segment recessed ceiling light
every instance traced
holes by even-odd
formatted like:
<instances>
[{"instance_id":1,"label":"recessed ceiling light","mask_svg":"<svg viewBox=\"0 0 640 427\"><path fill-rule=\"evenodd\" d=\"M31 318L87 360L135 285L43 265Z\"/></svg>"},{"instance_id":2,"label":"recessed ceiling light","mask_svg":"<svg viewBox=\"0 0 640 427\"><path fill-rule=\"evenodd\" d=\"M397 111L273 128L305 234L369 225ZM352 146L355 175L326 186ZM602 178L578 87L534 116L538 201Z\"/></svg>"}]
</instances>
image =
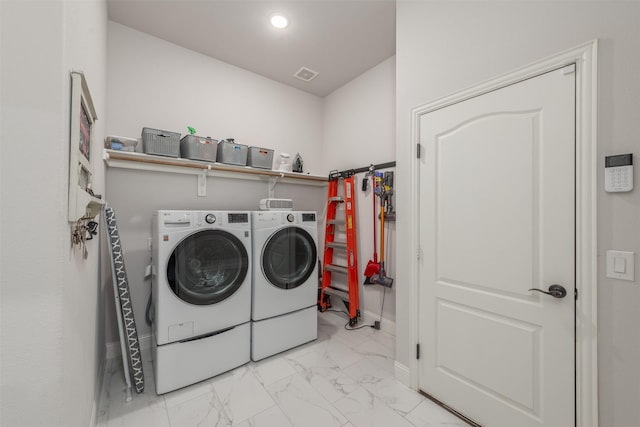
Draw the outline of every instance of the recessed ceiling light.
<instances>
[{"instance_id":1,"label":"recessed ceiling light","mask_svg":"<svg viewBox=\"0 0 640 427\"><path fill-rule=\"evenodd\" d=\"M273 15L272 15L270 20L272 25L276 28L281 29L285 28L289 25L288 19L284 16L280 14L275 14Z\"/></svg>"}]
</instances>

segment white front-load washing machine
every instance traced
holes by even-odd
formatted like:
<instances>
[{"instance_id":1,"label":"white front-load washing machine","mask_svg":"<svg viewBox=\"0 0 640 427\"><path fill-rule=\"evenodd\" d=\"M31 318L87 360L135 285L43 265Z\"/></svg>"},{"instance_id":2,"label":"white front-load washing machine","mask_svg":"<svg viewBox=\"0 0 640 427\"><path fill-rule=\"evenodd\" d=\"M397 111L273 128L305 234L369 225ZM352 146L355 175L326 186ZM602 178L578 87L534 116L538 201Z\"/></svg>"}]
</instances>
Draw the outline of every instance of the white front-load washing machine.
<instances>
[{"instance_id":1,"label":"white front-load washing machine","mask_svg":"<svg viewBox=\"0 0 640 427\"><path fill-rule=\"evenodd\" d=\"M256 361L316 339L317 335L317 291L318 287L317 266L317 227L316 212L286 211L261 211L252 213L253 245L253 292L251 318L251 359Z\"/></svg>"},{"instance_id":2,"label":"white front-load washing machine","mask_svg":"<svg viewBox=\"0 0 640 427\"><path fill-rule=\"evenodd\" d=\"M162 394L206 379L246 363L250 360L250 328L252 253L251 248L251 225L250 212L160 210L154 214L152 224L152 274L153 342L152 347L156 392Z\"/></svg>"}]
</instances>

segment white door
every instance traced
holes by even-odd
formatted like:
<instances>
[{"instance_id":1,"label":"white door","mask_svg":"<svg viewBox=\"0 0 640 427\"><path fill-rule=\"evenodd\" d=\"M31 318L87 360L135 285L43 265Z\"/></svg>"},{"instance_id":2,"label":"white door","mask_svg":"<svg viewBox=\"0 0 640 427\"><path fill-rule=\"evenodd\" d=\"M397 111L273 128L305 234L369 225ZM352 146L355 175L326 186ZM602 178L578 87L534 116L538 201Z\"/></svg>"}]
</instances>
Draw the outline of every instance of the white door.
<instances>
[{"instance_id":1,"label":"white door","mask_svg":"<svg viewBox=\"0 0 640 427\"><path fill-rule=\"evenodd\" d=\"M424 255L420 262L419 388L483 426L526 427L531 426L564 427L574 426L574 396L575 183L575 74L571 65L423 115L420 122L420 141L425 153L420 160L420 244ZM547 291L552 283L565 287L567 295L561 298L529 290L533 287Z\"/></svg>"}]
</instances>

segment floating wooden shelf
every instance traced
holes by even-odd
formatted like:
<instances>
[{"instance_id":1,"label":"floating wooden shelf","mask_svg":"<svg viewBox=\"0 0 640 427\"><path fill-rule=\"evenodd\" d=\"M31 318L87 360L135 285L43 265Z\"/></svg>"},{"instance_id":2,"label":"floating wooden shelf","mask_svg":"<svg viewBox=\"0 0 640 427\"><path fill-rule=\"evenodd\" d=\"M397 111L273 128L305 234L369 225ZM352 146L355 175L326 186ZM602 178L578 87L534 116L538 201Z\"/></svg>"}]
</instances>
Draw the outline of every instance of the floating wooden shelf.
<instances>
[{"instance_id":1,"label":"floating wooden shelf","mask_svg":"<svg viewBox=\"0 0 640 427\"><path fill-rule=\"evenodd\" d=\"M253 179L262 180L266 178L271 180L276 179L280 182L319 186L328 184L328 177L297 173L266 170L248 167L228 165L219 163L213 163L179 158L175 158L132 152L104 149L103 157L108 167L167 172L198 175L205 173L210 176L230 177L244 179Z\"/></svg>"}]
</instances>

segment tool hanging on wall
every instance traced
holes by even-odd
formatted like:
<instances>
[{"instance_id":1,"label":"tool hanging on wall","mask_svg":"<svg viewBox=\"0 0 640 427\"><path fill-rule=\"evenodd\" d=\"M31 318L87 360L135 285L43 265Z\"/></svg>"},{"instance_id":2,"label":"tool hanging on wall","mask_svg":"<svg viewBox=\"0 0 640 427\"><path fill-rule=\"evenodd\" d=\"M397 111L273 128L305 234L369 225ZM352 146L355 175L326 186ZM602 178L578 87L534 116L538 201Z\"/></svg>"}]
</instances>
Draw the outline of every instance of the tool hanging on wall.
<instances>
[{"instance_id":1,"label":"tool hanging on wall","mask_svg":"<svg viewBox=\"0 0 640 427\"><path fill-rule=\"evenodd\" d=\"M395 212L393 204L393 199L394 191L393 187L394 181L394 172L390 171L384 173L380 179L381 187L379 191L380 193L380 197L383 199L382 204L384 205L385 215L385 221L395 221Z\"/></svg>"},{"instance_id":2,"label":"tool hanging on wall","mask_svg":"<svg viewBox=\"0 0 640 427\"><path fill-rule=\"evenodd\" d=\"M385 264L385 216L386 204L388 207L390 197L392 190L390 185L387 184L393 181L393 172L376 172L375 175L376 181L376 185L373 190L376 190L376 196L380 198L380 223L380 253L379 272L371 275L368 283L365 280L365 284L379 284L391 288L394 280L386 275Z\"/></svg>"},{"instance_id":3,"label":"tool hanging on wall","mask_svg":"<svg viewBox=\"0 0 640 427\"><path fill-rule=\"evenodd\" d=\"M373 215L373 259L369 261L365 268L364 275L366 276L364 284L374 284L370 281L372 276L380 273L380 265L378 260L377 247L377 226L376 224L377 220L376 181L375 171L372 165L370 170L363 179L363 191L366 191L364 183L368 182L366 177L371 176L372 184Z\"/></svg>"}]
</instances>

